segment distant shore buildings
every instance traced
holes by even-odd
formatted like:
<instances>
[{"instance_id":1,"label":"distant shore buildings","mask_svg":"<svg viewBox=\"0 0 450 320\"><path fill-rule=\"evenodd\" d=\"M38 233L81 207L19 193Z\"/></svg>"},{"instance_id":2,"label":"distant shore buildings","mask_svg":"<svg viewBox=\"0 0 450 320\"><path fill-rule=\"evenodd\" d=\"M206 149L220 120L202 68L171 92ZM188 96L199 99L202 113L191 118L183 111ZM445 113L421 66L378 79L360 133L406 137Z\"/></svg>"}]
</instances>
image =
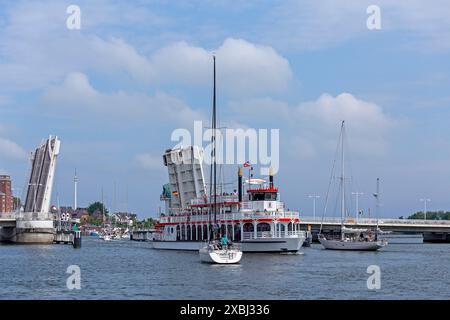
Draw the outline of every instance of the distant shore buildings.
<instances>
[{"instance_id":1,"label":"distant shore buildings","mask_svg":"<svg viewBox=\"0 0 450 320\"><path fill-rule=\"evenodd\" d=\"M14 199L12 191L12 182L10 176L6 175L0 175L0 213L14 212Z\"/></svg>"},{"instance_id":2,"label":"distant shore buildings","mask_svg":"<svg viewBox=\"0 0 450 320\"><path fill-rule=\"evenodd\" d=\"M135 222L137 217L136 214L123 212L119 212L112 214L111 218L113 222L121 224L125 224L131 227L134 223Z\"/></svg>"},{"instance_id":3,"label":"distant shore buildings","mask_svg":"<svg viewBox=\"0 0 450 320\"><path fill-rule=\"evenodd\" d=\"M61 216L65 218L69 217L72 221L83 224L89 222L89 217L96 221L104 221L104 223L112 223L126 225L130 227L133 226L137 218L137 215L133 213L122 212L118 212L111 214L105 214L104 216L101 210L96 210L91 214L89 214L88 208L78 208L75 210L70 206L60 206L60 212ZM53 207L54 212L53 213L57 214L57 208Z\"/></svg>"}]
</instances>

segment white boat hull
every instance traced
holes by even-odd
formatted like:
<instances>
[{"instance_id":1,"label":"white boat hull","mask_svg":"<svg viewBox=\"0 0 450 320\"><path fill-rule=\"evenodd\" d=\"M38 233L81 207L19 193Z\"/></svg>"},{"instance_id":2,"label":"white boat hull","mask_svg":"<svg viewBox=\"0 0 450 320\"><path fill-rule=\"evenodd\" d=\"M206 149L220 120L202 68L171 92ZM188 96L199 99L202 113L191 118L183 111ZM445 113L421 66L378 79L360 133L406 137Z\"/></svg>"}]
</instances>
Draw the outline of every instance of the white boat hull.
<instances>
[{"instance_id":1,"label":"white boat hull","mask_svg":"<svg viewBox=\"0 0 450 320\"><path fill-rule=\"evenodd\" d=\"M305 240L305 236L300 236L298 237L274 238L266 238L247 240L241 242L237 242L241 248L242 252L265 253L297 252L300 250ZM154 240L151 241L153 249L172 250L184 250L197 251L203 247L204 243L195 241L162 241Z\"/></svg>"},{"instance_id":2,"label":"white boat hull","mask_svg":"<svg viewBox=\"0 0 450 320\"><path fill-rule=\"evenodd\" d=\"M319 238L320 243L322 244L325 249L334 250L360 251L374 251L378 250L386 245L386 243L379 241L370 242L362 241L350 241L332 240L328 240L323 238Z\"/></svg>"},{"instance_id":3,"label":"white boat hull","mask_svg":"<svg viewBox=\"0 0 450 320\"><path fill-rule=\"evenodd\" d=\"M239 263L242 257L242 251L233 249L217 250L211 250L206 247L202 247L204 248L199 249L199 253L200 259L202 263L219 264L235 264Z\"/></svg>"}]
</instances>

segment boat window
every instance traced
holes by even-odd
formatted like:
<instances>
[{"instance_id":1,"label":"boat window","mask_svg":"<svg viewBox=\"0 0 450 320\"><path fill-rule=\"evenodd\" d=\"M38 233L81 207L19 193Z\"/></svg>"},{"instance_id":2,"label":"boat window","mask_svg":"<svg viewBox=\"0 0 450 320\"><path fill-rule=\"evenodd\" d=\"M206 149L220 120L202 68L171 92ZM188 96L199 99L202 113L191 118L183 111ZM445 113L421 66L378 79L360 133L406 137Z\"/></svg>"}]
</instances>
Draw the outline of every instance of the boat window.
<instances>
[{"instance_id":1,"label":"boat window","mask_svg":"<svg viewBox=\"0 0 450 320\"><path fill-rule=\"evenodd\" d=\"M275 201L277 198L277 194L275 193L266 193L265 196L265 200L268 201Z\"/></svg>"},{"instance_id":2,"label":"boat window","mask_svg":"<svg viewBox=\"0 0 450 320\"><path fill-rule=\"evenodd\" d=\"M250 200L253 201L273 201L277 200L277 193L269 192L263 193L265 192L261 192L259 193L254 193L250 196Z\"/></svg>"},{"instance_id":3,"label":"boat window","mask_svg":"<svg viewBox=\"0 0 450 320\"><path fill-rule=\"evenodd\" d=\"M254 231L254 227L252 223L245 223L243 226L243 231L246 232L252 232Z\"/></svg>"},{"instance_id":4,"label":"boat window","mask_svg":"<svg viewBox=\"0 0 450 320\"><path fill-rule=\"evenodd\" d=\"M259 201L264 200L264 193L253 193L252 196L252 201Z\"/></svg>"},{"instance_id":5,"label":"boat window","mask_svg":"<svg viewBox=\"0 0 450 320\"><path fill-rule=\"evenodd\" d=\"M271 228L269 223L259 223L257 226L257 231L260 232L270 232Z\"/></svg>"}]
</instances>

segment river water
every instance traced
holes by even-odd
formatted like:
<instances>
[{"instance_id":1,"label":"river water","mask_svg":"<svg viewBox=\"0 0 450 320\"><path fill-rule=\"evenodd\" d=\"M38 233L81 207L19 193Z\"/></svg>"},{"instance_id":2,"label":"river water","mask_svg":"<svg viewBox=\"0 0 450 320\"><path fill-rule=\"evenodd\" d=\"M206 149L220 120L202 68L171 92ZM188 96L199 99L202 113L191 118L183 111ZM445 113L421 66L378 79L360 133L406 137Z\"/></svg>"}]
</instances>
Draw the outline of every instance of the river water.
<instances>
[{"instance_id":1,"label":"river water","mask_svg":"<svg viewBox=\"0 0 450 320\"><path fill-rule=\"evenodd\" d=\"M240 265L225 266L200 264L197 252L161 251L151 249L149 243L135 242L127 240L107 242L85 236L82 249L74 249L68 245L0 245L0 299L288 299L450 299L450 244L390 245L379 252L349 252L327 251L318 245L303 249L300 255L262 254L245 254ZM81 289L68 290L66 283L68 277L67 268L71 265L79 265ZM368 289L367 280L370 276L366 269L373 264L380 267L380 289Z\"/></svg>"}]
</instances>

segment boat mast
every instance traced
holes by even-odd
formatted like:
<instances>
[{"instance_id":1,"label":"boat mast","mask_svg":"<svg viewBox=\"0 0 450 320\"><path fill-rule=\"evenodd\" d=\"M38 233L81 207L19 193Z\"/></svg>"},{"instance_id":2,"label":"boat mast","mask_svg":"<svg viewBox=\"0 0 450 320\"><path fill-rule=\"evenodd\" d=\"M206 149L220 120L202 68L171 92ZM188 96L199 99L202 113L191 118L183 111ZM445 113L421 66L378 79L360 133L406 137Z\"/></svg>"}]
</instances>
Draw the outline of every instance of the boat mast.
<instances>
[{"instance_id":1,"label":"boat mast","mask_svg":"<svg viewBox=\"0 0 450 320\"><path fill-rule=\"evenodd\" d=\"M380 199L380 178L377 178L376 188L376 192L375 196L376 200L376 236L376 240L378 240L378 234L379 224L379 220L380 202L379 197Z\"/></svg>"},{"instance_id":2,"label":"boat mast","mask_svg":"<svg viewBox=\"0 0 450 320\"><path fill-rule=\"evenodd\" d=\"M213 176L214 180L213 184L214 194L214 225L216 225L217 211L217 174L216 169L217 171L216 154L216 60L215 56L213 56L214 68L214 83L213 88L214 86L213 93ZM214 230L214 232L214 239L216 235Z\"/></svg>"},{"instance_id":3,"label":"boat mast","mask_svg":"<svg viewBox=\"0 0 450 320\"><path fill-rule=\"evenodd\" d=\"M214 223L211 227L211 209L209 215L209 222L210 228L213 227L213 239L217 238L216 237L216 233L215 228L217 216L217 178L216 147L216 62L215 55L213 55L213 99L212 122L212 134L211 138L212 146L212 151L211 153L212 159L210 177L210 203L213 197L213 204L209 207L212 209L214 216ZM208 240L210 240L210 232L208 232Z\"/></svg>"},{"instance_id":4,"label":"boat mast","mask_svg":"<svg viewBox=\"0 0 450 320\"><path fill-rule=\"evenodd\" d=\"M344 136L344 121L342 121L341 132L341 153L342 151L341 158L341 170L342 174L341 179L341 239L343 240L344 236L343 229L344 226L345 208L345 167L344 163L345 159Z\"/></svg>"}]
</instances>

